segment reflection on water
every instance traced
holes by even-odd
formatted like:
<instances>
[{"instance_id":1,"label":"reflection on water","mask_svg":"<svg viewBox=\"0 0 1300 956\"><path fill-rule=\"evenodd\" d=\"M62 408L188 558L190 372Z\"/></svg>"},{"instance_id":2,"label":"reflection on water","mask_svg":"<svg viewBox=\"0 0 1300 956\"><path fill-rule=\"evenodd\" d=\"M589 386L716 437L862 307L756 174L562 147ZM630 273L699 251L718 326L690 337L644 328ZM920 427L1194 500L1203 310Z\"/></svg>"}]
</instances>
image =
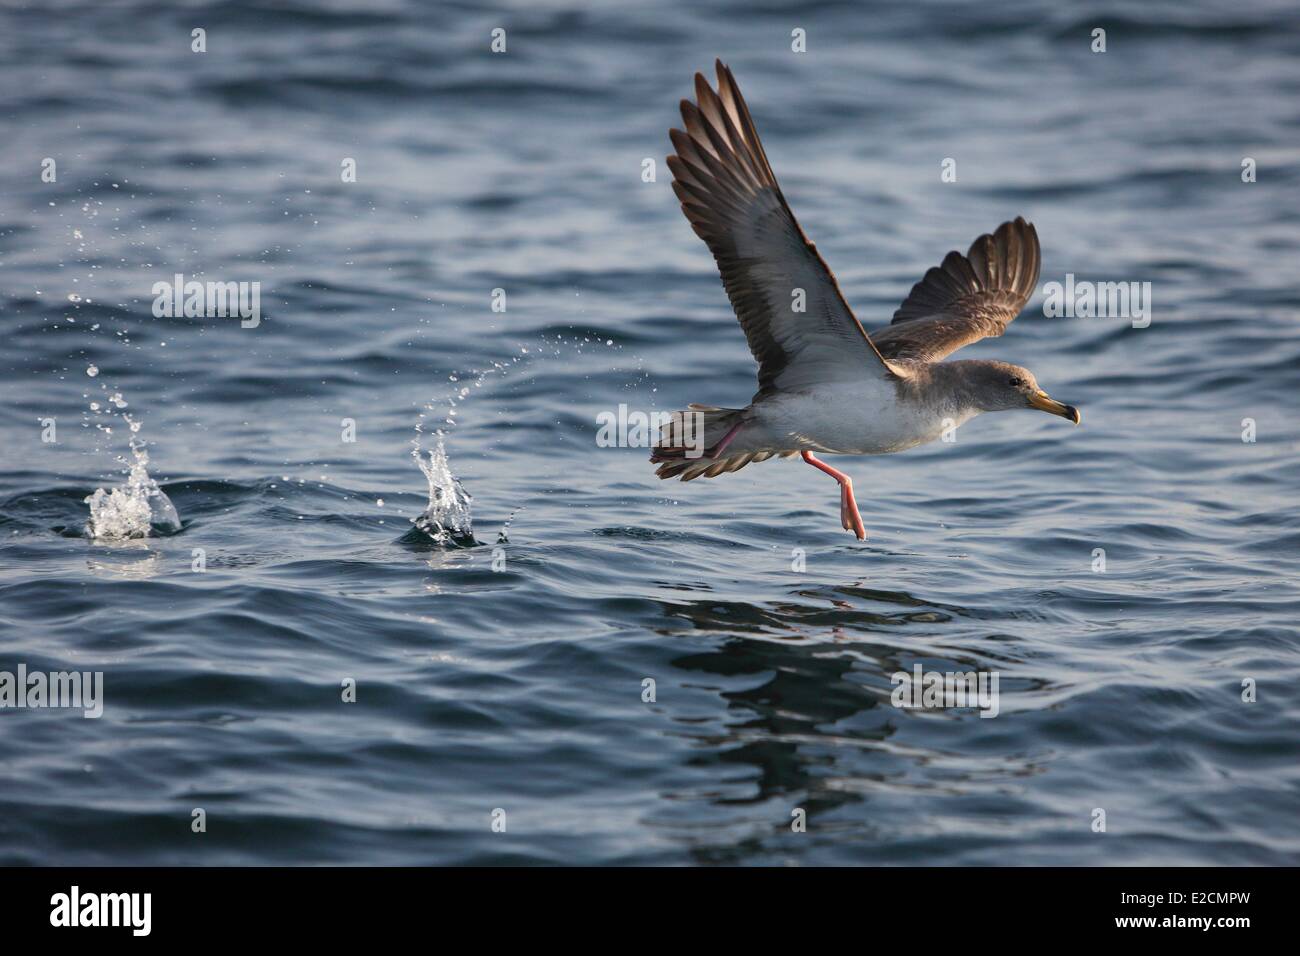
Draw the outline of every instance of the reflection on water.
<instances>
[{"instance_id":1,"label":"reflection on water","mask_svg":"<svg viewBox=\"0 0 1300 956\"><path fill-rule=\"evenodd\" d=\"M816 786L817 777L833 771L833 760L804 748L840 720L881 706L879 696L865 685L847 679L855 666L853 658L827 652L824 645L728 638L718 649L676 657L672 663L683 670L725 676L752 675L757 679L750 688L720 694L733 716L725 739L707 739L712 754L694 757L695 764L715 762L750 765L755 769L754 790L750 795L719 797L718 803L758 803L776 796L810 793L803 804L811 817L818 811L858 797L852 794L831 792ZM883 724L867 732L874 739L883 740L891 730Z\"/></svg>"},{"instance_id":2,"label":"reflection on water","mask_svg":"<svg viewBox=\"0 0 1300 956\"><path fill-rule=\"evenodd\" d=\"M809 826L830 827L843 808L900 792L974 794L1005 788L1013 777L1034 774L1041 761L1026 755L1004 754L992 760L951 748L952 725L965 724L976 735L997 732L975 709L911 711L892 706L893 675L921 661L927 669L967 672L992 669L1000 672L1004 691L1032 696L1048 687L1043 677L1025 672L1005 641L986 654L969 653L983 642L964 641L962 651L944 647L944 625L978 616L957 604L929 602L905 592L873 589L858 582L846 585L795 590L796 598L767 605L711 600L660 604L666 617L687 621L696 631L721 635L705 649L673 657L673 666L691 674L717 676L728 689L717 690L729 716L704 728L687 724L672 731L694 742L692 766L722 769L726 767L747 767L743 785L719 790L709 797L714 806L760 807L767 822L756 829L778 840L791 830L787 807L805 809ZM726 841L726 847L692 834L693 854L700 862L737 862L768 852L764 835ZM899 729L915 720L950 725L927 741L896 742ZM853 811L852 818L870 820L872 814Z\"/></svg>"},{"instance_id":3,"label":"reflection on water","mask_svg":"<svg viewBox=\"0 0 1300 956\"><path fill-rule=\"evenodd\" d=\"M907 615L882 614L856 608L828 593L830 608L788 603L762 608L743 603L706 601L664 605L666 615L684 618L701 631L752 632L746 637L729 637L712 650L679 656L672 663L685 670L728 676L753 675L758 678L749 688L721 693L736 721L729 721L727 738L709 741L713 754L695 757L696 762L747 763L756 770L754 789L750 796L721 798L719 802L764 802L773 797L808 793L802 805L811 818L821 811L861 798L857 794L818 784L836 775L834 755L817 744L824 734L829 741L842 736L834 727L846 719L888 705L889 673L903 667L892 647L872 642L869 636L876 630L898 625ZM853 734L855 744L884 740L894 731L891 717L872 720ZM923 603L904 595L887 595L858 589L859 594L910 605Z\"/></svg>"},{"instance_id":4,"label":"reflection on water","mask_svg":"<svg viewBox=\"0 0 1300 956\"><path fill-rule=\"evenodd\" d=\"M133 547L146 552L146 556L141 558L128 559L123 555L112 558L94 557L87 560L87 567L92 574L100 577L127 580L144 580L157 577L164 569L162 558L158 553L150 551L142 540L135 539L114 545L115 550L123 551Z\"/></svg>"}]
</instances>

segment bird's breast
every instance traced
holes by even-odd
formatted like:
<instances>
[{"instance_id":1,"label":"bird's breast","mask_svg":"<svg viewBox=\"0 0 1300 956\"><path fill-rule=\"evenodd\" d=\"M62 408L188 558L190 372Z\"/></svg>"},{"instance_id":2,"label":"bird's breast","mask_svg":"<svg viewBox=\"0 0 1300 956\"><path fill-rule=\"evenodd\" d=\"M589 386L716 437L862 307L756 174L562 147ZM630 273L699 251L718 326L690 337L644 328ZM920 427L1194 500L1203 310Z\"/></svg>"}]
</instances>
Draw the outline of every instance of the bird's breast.
<instances>
[{"instance_id":1,"label":"bird's breast","mask_svg":"<svg viewBox=\"0 0 1300 956\"><path fill-rule=\"evenodd\" d=\"M969 416L957 416L903 393L890 381L870 380L849 385L826 385L785 395L764 404L763 422L772 432L789 437L792 443L788 446L838 454L884 454L904 450L939 438L947 427L959 425Z\"/></svg>"}]
</instances>

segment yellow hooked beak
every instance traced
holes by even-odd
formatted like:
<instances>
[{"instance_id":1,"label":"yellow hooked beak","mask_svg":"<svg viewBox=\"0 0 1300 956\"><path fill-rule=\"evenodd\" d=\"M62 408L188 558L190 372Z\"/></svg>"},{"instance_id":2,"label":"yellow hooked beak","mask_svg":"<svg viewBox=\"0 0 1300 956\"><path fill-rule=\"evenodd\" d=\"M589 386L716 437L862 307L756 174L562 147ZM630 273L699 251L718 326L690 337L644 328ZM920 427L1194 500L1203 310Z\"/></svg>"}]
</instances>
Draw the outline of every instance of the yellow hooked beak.
<instances>
[{"instance_id":1,"label":"yellow hooked beak","mask_svg":"<svg viewBox=\"0 0 1300 956\"><path fill-rule=\"evenodd\" d=\"M1081 422L1081 415L1076 407L1064 404L1053 399L1044 392L1040 390L1028 398L1032 407L1067 419L1077 426Z\"/></svg>"}]
</instances>

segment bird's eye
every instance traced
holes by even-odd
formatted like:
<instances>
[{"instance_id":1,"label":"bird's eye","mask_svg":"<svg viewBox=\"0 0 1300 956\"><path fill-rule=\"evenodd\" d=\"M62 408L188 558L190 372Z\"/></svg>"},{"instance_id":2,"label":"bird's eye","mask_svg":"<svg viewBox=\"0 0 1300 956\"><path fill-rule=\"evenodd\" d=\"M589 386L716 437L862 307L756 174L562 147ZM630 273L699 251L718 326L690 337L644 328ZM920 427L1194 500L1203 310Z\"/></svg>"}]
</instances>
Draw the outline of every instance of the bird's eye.
<instances>
[{"instance_id":1,"label":"bird's eye","mask_svg":"<svg viewBox=\"0 0 1300 956\"><path fill-rule=\"evenodd\" d=\"M1009 385L1016 388L1023 387L1025 383L1023 379L1019 377L1011 377L1009 380Z\"/></svg>"}]
</instances>

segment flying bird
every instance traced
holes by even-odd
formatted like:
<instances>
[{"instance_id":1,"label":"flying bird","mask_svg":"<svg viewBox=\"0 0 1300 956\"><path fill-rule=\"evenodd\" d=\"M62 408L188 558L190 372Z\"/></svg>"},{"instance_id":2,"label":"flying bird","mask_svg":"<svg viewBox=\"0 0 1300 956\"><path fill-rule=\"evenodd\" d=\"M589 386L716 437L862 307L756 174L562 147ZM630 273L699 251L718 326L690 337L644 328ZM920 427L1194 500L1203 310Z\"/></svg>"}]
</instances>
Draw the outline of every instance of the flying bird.
<instances>
[{"instance_id":1,"label":"flying bird","mask_svg":"<svg viewBox=\"0 0 1300 956\"><path fill-rule=\"evenodd\" d=\"M868 334L847 303L830 268L798 224L778 184L731 70L718 60L716 92L699 72L695 77L696 100L680 103L685 130L669 130L676 153L667 157L675 193L694 232L707 243L758 367L758 391L745 409L694 404L672 415L659 434L651 459L661 479L715 477L772 457L796 456L835 479L840 487L842 526L864 541L866 535L849 476L818 459L817 454L877 455L898 452L931 441L982 412L1033 408L1079 423L1079 410L1050 398L1027 369L998 360L944 360L965 345L1002 333L1033 294L1040 271L1040 248L1034 226L1019 217L976 239L964 256L954 250L915 284L888 326Z\"/></svg>"}]
</instances>

